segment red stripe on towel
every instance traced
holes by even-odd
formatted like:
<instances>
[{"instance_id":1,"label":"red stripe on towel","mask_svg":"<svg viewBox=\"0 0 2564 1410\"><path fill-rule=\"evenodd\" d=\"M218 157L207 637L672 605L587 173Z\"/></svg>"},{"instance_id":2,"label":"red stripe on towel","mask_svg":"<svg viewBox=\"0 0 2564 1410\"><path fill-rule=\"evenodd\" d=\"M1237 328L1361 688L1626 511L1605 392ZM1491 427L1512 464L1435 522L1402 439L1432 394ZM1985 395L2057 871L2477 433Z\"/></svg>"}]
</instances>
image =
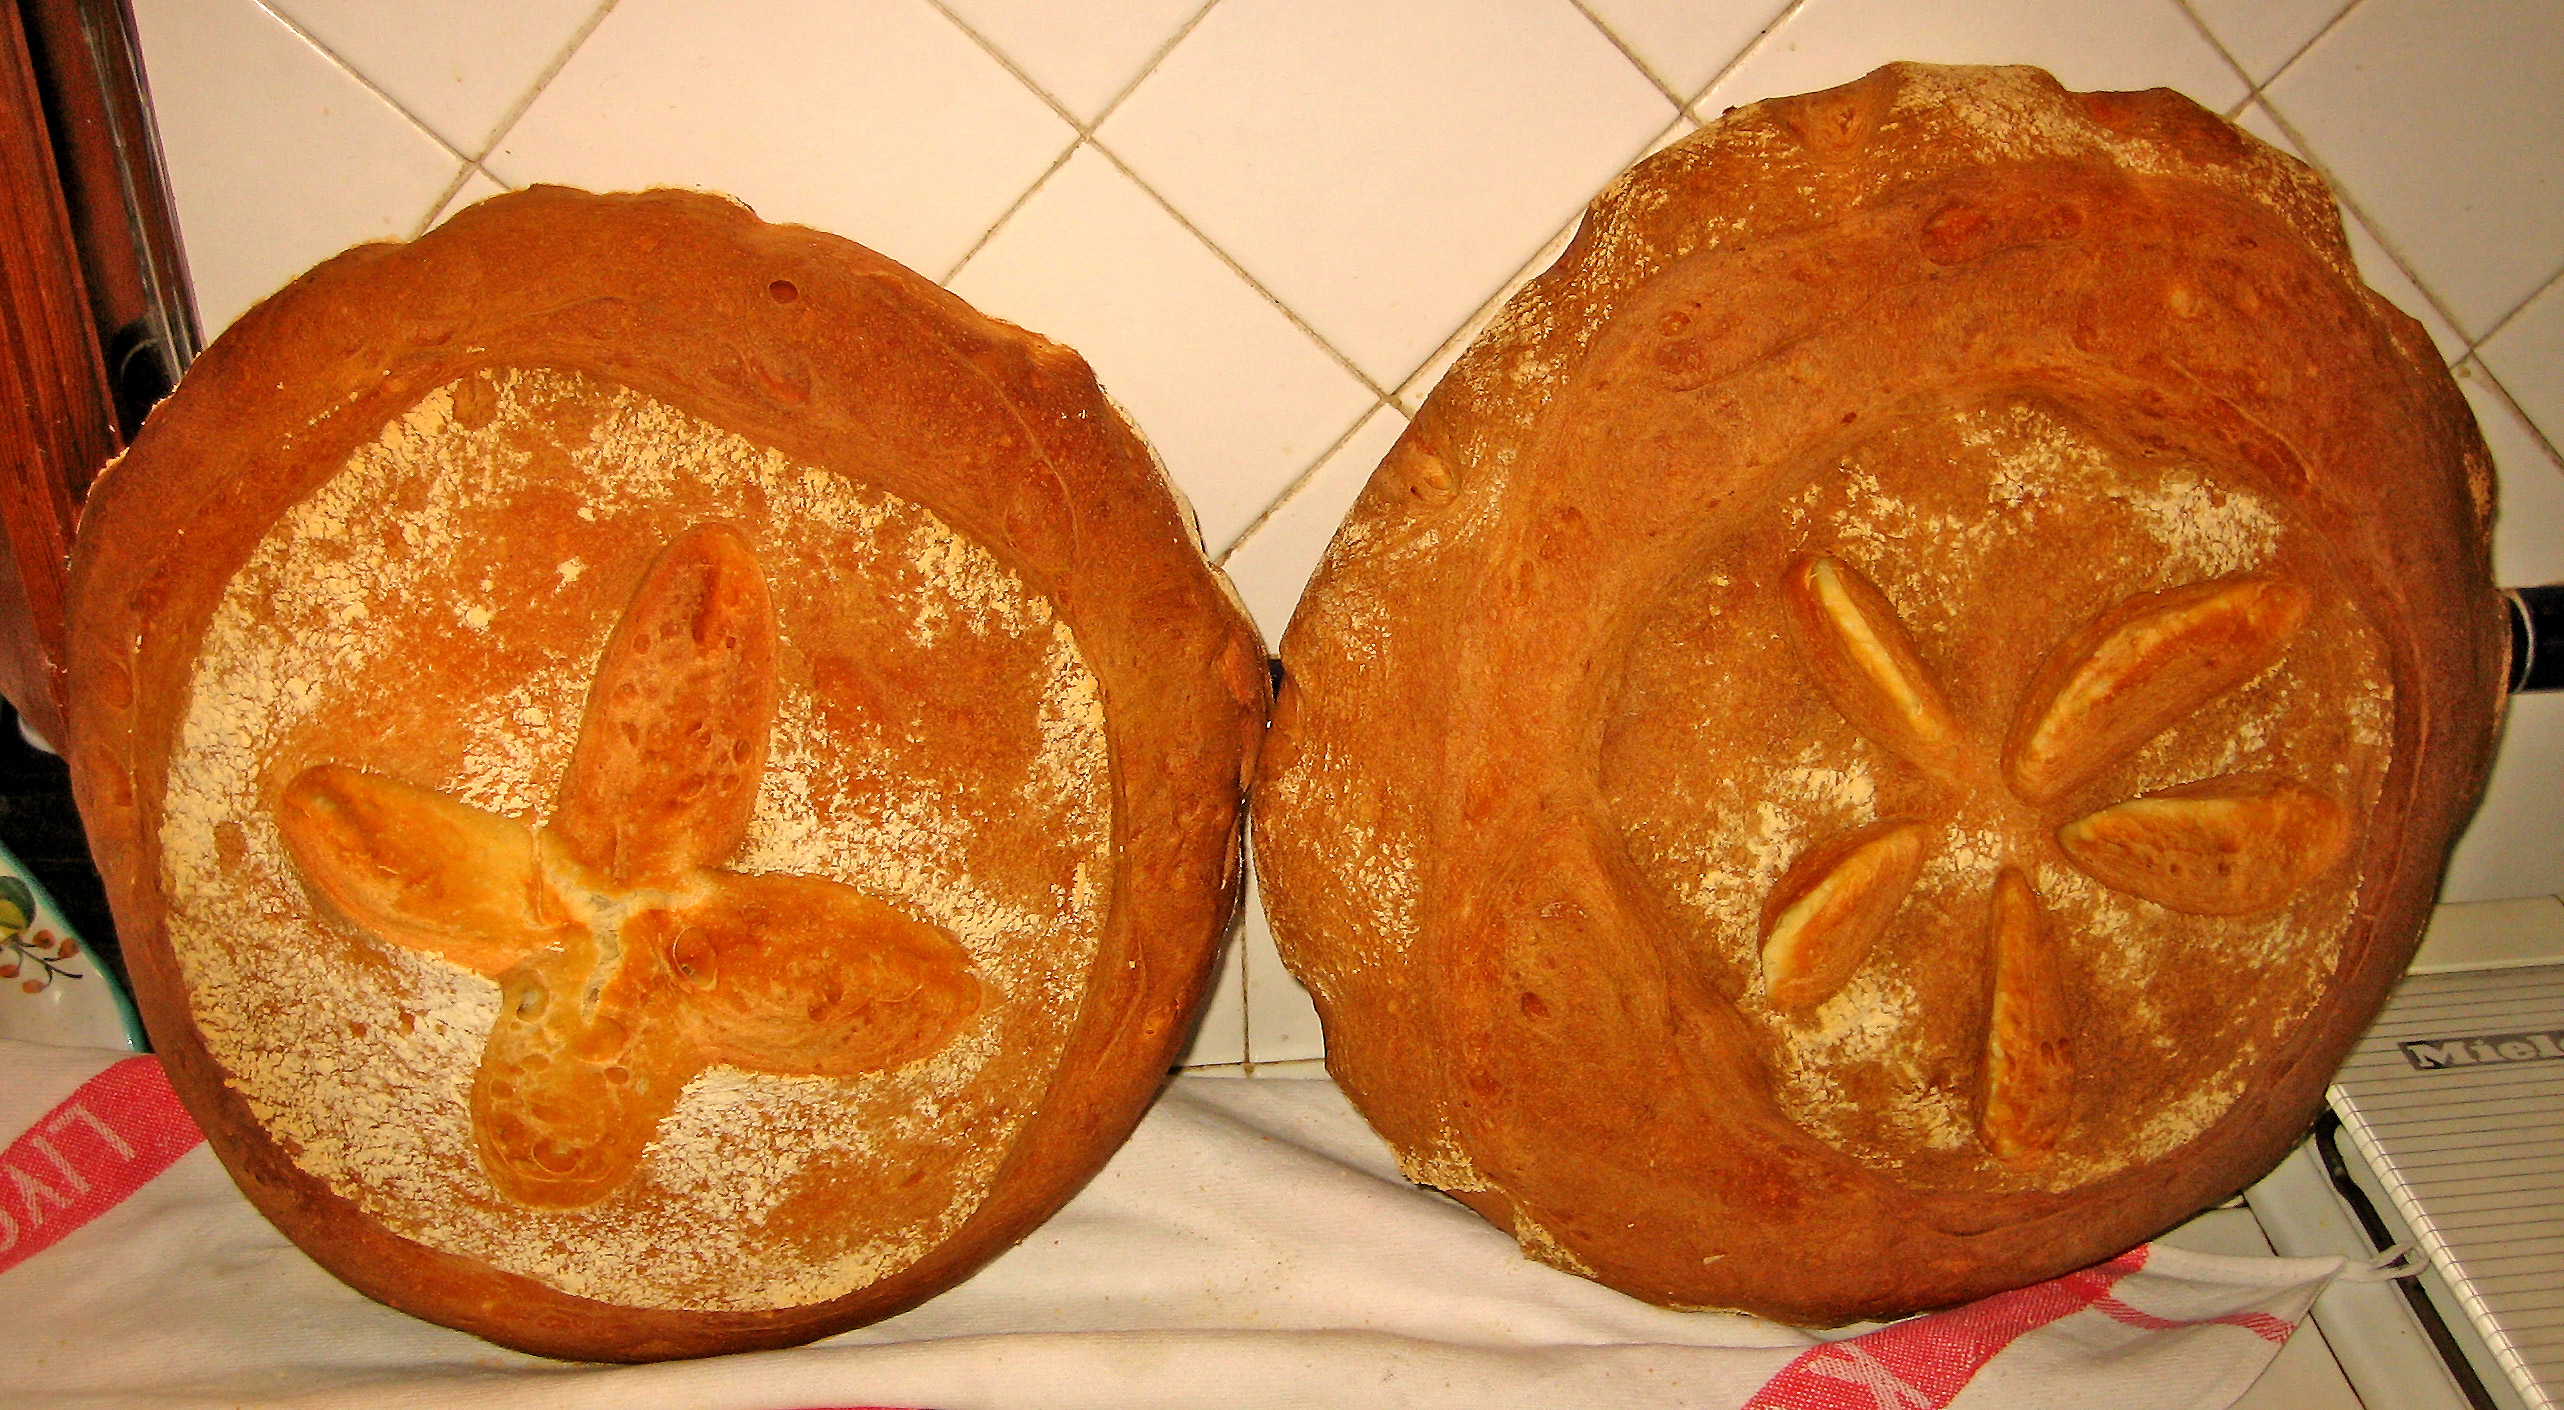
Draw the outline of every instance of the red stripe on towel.
<instances>
[{"instance_id":1,"label":"red stripe on towel","mask_svg":"<svg viewBox=\"0 0 2564 1410\"><path fill-rule=\"evenodd\" d=\"M2149 1249L2142 1246L2111 1261L2042 1283L1990 1297L1961 1308L1910 1320L1802 1353L1749 1400L1744 1410L1943 1410L1986 1364L2020 1336L2090 1308L2108 1298L2116 1281L2141 1269Z\"/></svg>"},{"instance_id":2,"label":"red stripe on towel","mask_svg":"<svg viewBox=\"0 0 2564 1410\"><path fill-rule=\"evenodd\" d=\"M123 1201L203 1140L202 1134L176 1098L157 1059L138 1055L106 1068L25 1129L0 1157L0 1274L50 1246Z\"/></svg>"},{"instance_id":3,"label":"red stripe on towel","mask_svg":"<svg viewBox=\"0 0 2564 1410\"><path fill-rule=\"evenodd\" d=\"M2175 1330L2202 1325L2229 1325L2242 1328L2275 1344L2284 1344L2296 1330L2296 1324L2265 1312L2249 1311L2203 1319L2183 1320L2166 1319L2133 1307L2111 1295L2097 1303L2094 1309L2122 1324L2147 1330Z\"/></svg>"}]
</instances>

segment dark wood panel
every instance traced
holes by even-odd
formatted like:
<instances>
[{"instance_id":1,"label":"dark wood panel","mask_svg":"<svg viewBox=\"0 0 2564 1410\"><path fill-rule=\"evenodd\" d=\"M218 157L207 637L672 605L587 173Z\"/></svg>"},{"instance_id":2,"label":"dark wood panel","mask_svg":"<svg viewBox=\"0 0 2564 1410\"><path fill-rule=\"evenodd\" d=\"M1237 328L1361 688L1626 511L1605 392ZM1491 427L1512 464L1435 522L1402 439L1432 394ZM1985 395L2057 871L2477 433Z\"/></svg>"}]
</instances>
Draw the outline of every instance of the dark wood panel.
<instances>
[{"instance_id":1,"label":"dark wood panel","mask_svg":"<svg viewBox=\"0 0 2564 1410\"><path fill-rule=\"evenodd\" d=\"M150 405L165 395L200 343L131 20L120 0L14 0L21 16L75 247L122 434L130 439ZM85 493L85 482L73 480L74 499Z\"/></svg>"},{"instance_id":2,"label":"dark wood panel","mask_svg":"<svg viewBox=\"0 0 2564 1410\"><path fill-rule=\"evenodd\" d=\"M75 522L75 494L120 447L112 396L24 30L14 6L0 22L0 340L0 550L0 689L38 732L58 741L62 732L63 604L68 547Z\"/></svg>"}]
</instances>

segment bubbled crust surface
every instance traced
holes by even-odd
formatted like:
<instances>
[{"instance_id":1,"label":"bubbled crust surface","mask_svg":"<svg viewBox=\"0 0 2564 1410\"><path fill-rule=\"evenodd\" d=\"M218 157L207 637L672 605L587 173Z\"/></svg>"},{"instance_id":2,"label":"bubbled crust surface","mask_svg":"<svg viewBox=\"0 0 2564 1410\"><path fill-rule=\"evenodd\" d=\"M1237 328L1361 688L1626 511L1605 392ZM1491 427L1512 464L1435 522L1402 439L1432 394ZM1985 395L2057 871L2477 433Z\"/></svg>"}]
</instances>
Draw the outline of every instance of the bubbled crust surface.
<instances>
[{"instance_id":1,"label":"bubbled crust surface","mask_svg":"<svg viewBox=\"0 0 2564 1410\"><path fill-rule=\"evenodd\" d=\"M1836 91L1749 105L1635 169L1597 199L1567 253L1508 306L1438 387L1357 502L1294 617L1258 801L1256 847L1276 939L1326 1019L1330 1067L1408 1167L1517 1233L1527 1253L1651 1300L1829 1324L1944 1305L2106 1258L2257 1178L2305 1128L2331 1071L2410 957L2455 828L2472 808L2498 716L2501 644L2488 570L2489 466L2470 419L2419 327L2359 285L2319 179L2173 93L2070 95L2037 70L1891 66ZM2186 905L2245 906L2245 917L2181 913L2096 879L2059 847L2060 826L2141 795L2200 828L2291 828L2325 862L2226 892L2144 883ZM2136 702L2167 719L2100 767L2023 780L2005 745L2126 620L2173 627L2113 650L2235 653ZM1846 884L1910 886L1883 931L1775 1002L1762 938L1789 902L1895 822L1926 840L1920 868L1875 847ZM1881 614L1880 672L1929 678L1904 696L1847 685L1865 613ZM1865 585L1817 614L1788 585L1822 558Z\"/></svg>"},{"instance_id":2,"label":"bubbled crust surface","mask_svg":"<svg viewBox=\"0 0 2564 1410\"><path fill-rule=\"evenodd\" d=\"M837 237L762 223L733 202L670 191L609 197L541 188L484 203L411 245L362 246L323 265L247 315L207 353L91 496L72 568L74 777L151 1032L181 1094L244 1191L312 1256L371 1296L515 1347L574 1358L645 1359L790 1344L894 1313L958 1281L1054 1211L1109 1155L1145 1108L1184 1034L1235 899L1242 803L1267 690L1254 632L1209 571L1153 460L1072 351L986 318L901 267ZM863 755L881 737L916 793L981 807L995 822L966 857L996 893L1027 893L1081 855L1097 863L1056 901L1092 898L1064 1008L1026 1020L1035 1052L985 1058L983 1088L1005 1088L1005 1119L939 1138L985 1168L941 1236L819 1302L700 1287L665 1296L597 1297L424 1240L269 1129L211 1045L188 987L203 955L174 949L170 876L199 874L163 855L170 799L190 796L185 745L207 636L257 553L326 501L328 486L427 429L544 415L570 415L558 488L497 515L460 553L520 547L540 562L476 564L498 600L365 603L409 634L408 679L450 682L451 698L376 698L298 727L253 773L279 794L295 768L319 762L446 773L405 781L538 826L567 767L568 730L473 773L465 736L504 741L517 701L492 663L548 644L507 635L511 607L562 618L587 671L656 553L700 523L738 524L774 595L786 717L796 690L824 704L778 733L767 798L788 753ZM971 796L1010 765L970 745L976 716L1034 721L1044 660L1067 661L1100 721L1092 805L1049 811ZM660 498L608 532L580 514L618 482L577 483L581 437L616 416L617 446L659 424L729 458L730 479L661 479ZM920 608L912 626L843 611L843 601L918 604L947 569L1040 631L974 636ZM832 1196L823 1170L776 1218L807 1234L879 1217L859 1180ZM858 502L857 522L790 524L791 486L825 483ZM755 822L740 853L696 862L785 873L786 839ZM317 904L287 927L387 954ZM896 872L826 878L927 910ZM1095 829L1090 843L1006 831L1048 816ZM932 553L879 554L862 535L886 523ZM343 517L392 533L416 505L382 504ZM1014 979L980 948L976 978L996 994ZM869 801L849 782L846 807L897 810L899 787ZM948 1169L927 1169L925 1191L961 1184ZM217 873L241 850L217 831ZM793 1070L760 1036L762 1063ZM951 917L924 917L976 944Z\"/></svg>"}]
</instances>

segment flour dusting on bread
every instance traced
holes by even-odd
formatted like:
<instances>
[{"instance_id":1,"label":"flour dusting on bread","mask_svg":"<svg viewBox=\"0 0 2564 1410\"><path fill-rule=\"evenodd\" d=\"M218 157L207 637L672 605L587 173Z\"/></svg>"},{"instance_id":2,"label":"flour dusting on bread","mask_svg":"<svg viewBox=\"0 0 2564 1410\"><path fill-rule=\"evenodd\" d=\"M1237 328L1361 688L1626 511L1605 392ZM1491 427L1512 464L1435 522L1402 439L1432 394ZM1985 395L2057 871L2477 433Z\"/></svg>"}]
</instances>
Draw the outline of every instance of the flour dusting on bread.
<instances>
[{"instance_id":1,"label":"flour dusting on bread","mask_svg":"<svg viewBox=\"0 0 2564 1410\"><path fill-rule=\"evenodd\" d=\"M646 394L579 372L500 368L431 391L273 526L228 587L202 643L159 831L169 928L199 1028L240 1095L295 1161L400 1235L598 1300L638 1307L756 1310L820 1303L894 1274L966 1221L1040 1095L1070 1029L1105 920L1112 801L1099 689L1066 623L993 554L922 507L739 437ZM330 761L385 774L531 825L542 823L576 740L591 675L624 599L659 544L698 522L726 522L746 535L776 587L782 697L747 842L725 868L826 877L903 907L961 941L987 997L953 1041L901 1067L845 1079L709 1070L689 1084L629 1185L588 1209L532 1210L500 1196L476 1166L467 1100L500 997L490 980L315 913L273 820L276 794L302 767ZM820 1183L869 1193L868 1203L813 1205Z\"/></svg>"}]
</instances>

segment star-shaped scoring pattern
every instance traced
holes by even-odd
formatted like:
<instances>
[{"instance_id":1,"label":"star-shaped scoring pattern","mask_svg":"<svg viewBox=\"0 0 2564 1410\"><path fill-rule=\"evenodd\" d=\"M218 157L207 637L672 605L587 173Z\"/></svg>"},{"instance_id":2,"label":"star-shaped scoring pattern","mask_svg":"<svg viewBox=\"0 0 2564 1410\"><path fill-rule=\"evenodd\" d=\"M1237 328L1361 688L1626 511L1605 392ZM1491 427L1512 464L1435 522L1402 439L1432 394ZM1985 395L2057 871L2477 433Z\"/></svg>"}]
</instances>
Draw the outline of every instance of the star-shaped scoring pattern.
<instances>
[{"instance_id":1,"label":"star-shaped scoring pattern","mask_svg":"<svg viewBox=\"0 0 2564 1410\"><path fill-rule=\"evenodd\" d=\"M576 1208L600 1201L627 1181L687 1082L714 1063L761 1073L843 1076L897 1065L942 1046L982 1002L966 953L950 935L836 881L717 870L740 847L755 806L776 699L776 629L766 584L749 544L725 525L700 525L675 539L649 568L606 645L550 820L536 829L432 791L334 763L307 768L288 784L277 807L281 831L308 885L379 942L438 955L497 981L502 1002L469 1099L480 1163L499 1192L530 1207Z\"/></svg>"},{"instance_id":2,"label":"star-shaped scoring pattern","mask_svg":"<svg viewBox=\"0 0 2564 1410\"><path fill-rule=\"evenodd\" d=\"M2185 716L2277 663L2309 611L2304 589L2267 576L2237 575L2129 597L2058 647L2034 674L1999 750L1967 737L1885 594L1840 558L1812 554L1796 561L1783 582L1789 634L1810 679L1855 729L1959 797L2001 793L2042 814ZM2278 908L2338 860L2349 844L2348 810L2329 796L2289 778L2240 772L2161 790L2065 821L2054 833L2067 858L2099 882L2179 912L2224 917ZM2015 1166L2035 1166L2057 1145L2069 1120L2075 1072L2070 1014L2048 918L2022 867L2004 865L1993 885L1987 926L1992 1000L1979 1077L1978 1134L1987 1151ZM1934 839L1923 821L1889 817L1810 848L1779 879L1763 910L1761 965L1767 1003L1784 1014L1806 1013L1834 994L1858 971L1918 880Z\"/></svg>"}]
</instances>

